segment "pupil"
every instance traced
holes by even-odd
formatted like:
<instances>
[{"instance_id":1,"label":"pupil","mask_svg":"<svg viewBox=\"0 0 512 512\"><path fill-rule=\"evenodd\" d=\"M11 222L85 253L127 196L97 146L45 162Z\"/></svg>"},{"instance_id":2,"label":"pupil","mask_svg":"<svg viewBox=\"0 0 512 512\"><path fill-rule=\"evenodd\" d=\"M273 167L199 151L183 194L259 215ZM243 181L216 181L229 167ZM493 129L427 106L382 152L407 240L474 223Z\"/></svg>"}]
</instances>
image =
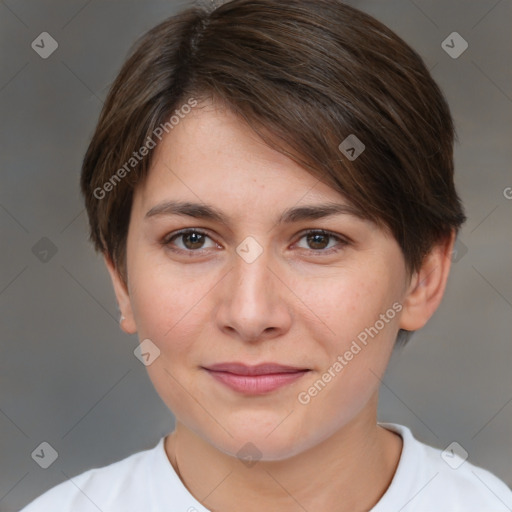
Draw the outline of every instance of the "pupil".
<instances>
[{"instance_id":1,"label":"pupil","mask_svg":"<svg viewBox=\"0 0 512 512\"><path fill-rule=\"evenodd\" d=\"M308 244L313 247L311 248L317 249L321 249L326 247L327 245L326 243L322 243L321 239L325 241L327 240L327 236L324 234L320 234L316 233L318 234L313 234L309 235L308 240ZM320 246L317 245L319 244Z\"/></svg>"}]
</instances>

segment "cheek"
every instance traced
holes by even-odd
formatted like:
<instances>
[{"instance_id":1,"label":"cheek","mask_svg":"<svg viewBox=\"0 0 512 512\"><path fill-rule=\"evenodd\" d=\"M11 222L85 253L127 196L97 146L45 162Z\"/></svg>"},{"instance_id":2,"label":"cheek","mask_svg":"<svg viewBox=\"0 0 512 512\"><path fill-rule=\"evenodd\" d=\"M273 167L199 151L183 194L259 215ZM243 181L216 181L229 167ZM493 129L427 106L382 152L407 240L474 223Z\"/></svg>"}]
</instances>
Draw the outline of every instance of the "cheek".
<instances>
[{"instance_id":1,"label":"cheek","mask_svg":"<svg viewBox=\"0 0 512 512\"><path fill-rule=\"evenodd\" d=\"M138 277L133 282L132 307L140 339L149 338L164 352L172 348L172 352L182 352L188 347L205 321L204 314L204 309L201 304L212 285L206 274L201 278L161 266L147 264L142 271L133 273Z\"/></svg>"},{"instance_id":2,"label":"cheek","mask_svg":"<svg viewBox=\"0 0 512 512\"><path fill-rule=\"evenodd\" d=\"M145 267L144 272L134 273L139 278L133 281L132 307L140 341L149 338L160 350L159 356L146 369L156 391L167 406L184 421L191 422L202 414L200 408L196 409L195 402L190 400L190 396L195 396L200 403L206 402L197 381L197 369L194 369L197 347L196 341L206 337L202 331L208 327L205 295L212 285L204 279L194 279L182 272L170 272L169 267L162 266L160 271L156 265Z\"/></svg>"},{"instance_id":3,"label":"cheek","mask_svg":"<svg viewBox=\"0 0 512 512\"><path fill-rule=\"evenodd\" d=\"M298 278L290 287L305 306L306 320L311 328L319 329L317 335L321 335L320 331L325 332L328 343L332 349L338 351L342 350L366 328L373 326L380 316L390 308L398 295L385 275L380 274L372 278L372 272L347 272L334 276L327 276L313 280L305 281ZM388 331L393 322L390 321L383 330Z\"/></svg>"},{"instance_id":4,"label":"cheek","mask_svg":"<svg viewBox=\"0 0 512 512\"><path fill-rule=\"evenodd\" d=\"M306 304L313 310L309 324L312 337L323 346L326 357L321 360L322 365L314 375L315 389L310 389L313 396L317 392L320 399L314 398L318 402L331 402L334 406L335 410L350 414L364 403L378 386L378 378L383 374L393 347L398 327L398 314L392 305L396 303L397 291L382 275L378 278L372 279L368 276L353 273L335 281L307 287L302 292L307 299ZM324 375L324 381L318 382Z\"/></svg>"}]
</instances>

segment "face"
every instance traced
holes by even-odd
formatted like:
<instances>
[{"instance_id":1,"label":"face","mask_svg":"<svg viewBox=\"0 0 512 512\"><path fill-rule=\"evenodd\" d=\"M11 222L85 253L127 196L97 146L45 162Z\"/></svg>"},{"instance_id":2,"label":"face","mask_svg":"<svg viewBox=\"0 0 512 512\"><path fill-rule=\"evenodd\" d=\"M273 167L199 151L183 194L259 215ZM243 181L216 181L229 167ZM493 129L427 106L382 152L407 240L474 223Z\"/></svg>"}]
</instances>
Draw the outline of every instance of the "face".
<instances>
[{"instance_id":1,"label":"face","mask_svg":"<svg viewBox=\"0 0 512 512\"><path fill-rule=\"evenodd\" d=\"M254 133L231 113L212 106L194 109L161 141L146 181L135 190L127 242L128 290L122 291L118 280L116 290L125 318L124 329L138 334L141 341L149 338L161 353L146 369L158 393L182 424L225 453L235 455L248 440L258 447L266 460L277 460L302 452L334 434L372 405L400 325L401 305L409 287L403 255L395 239L384 230L352 213L346 199L283 155L267 147ZM221 380L224 375L206 370L217 364L236 362L251 366L270 363L308 370L278 377L233 377L230 385ZM340 212L326 216L288 215L291 209L341 204ZM165 203L193 203L203 207L179 212ZM210 209L223 217L212 216Z\"/></svg>"}]
</instances>

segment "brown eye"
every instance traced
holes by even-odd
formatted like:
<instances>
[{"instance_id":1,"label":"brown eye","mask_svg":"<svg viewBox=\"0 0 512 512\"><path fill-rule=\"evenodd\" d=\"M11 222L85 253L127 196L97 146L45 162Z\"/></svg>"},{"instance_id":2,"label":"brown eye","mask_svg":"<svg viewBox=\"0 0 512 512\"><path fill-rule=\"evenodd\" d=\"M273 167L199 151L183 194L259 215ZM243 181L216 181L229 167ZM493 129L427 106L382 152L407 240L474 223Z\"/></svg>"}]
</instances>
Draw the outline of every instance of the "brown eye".
<instances>
[{"instance_id":1,"label":"brown eye","mask_svg":"<svg viewBox=\"0 0 512 512\"><path fill-rule=\"evenodd\" d=\"M187 234L181 235L183 242L184 246L188 249L198 249L202 247L204 243L205 237L203 234L195 232L191 232Z\"/></svg>"},{"instance_id":2,"label":"brown eye","mask_svg":"<svg viewBox=\"0 0 512 512\"><path fill-rule=\"evenodd\" d=\"M322 230L307 231L300 239L306 239L306 243L307 247L301 246L301 248L308 249L313 251L323 253L321 252L329 253L340 249L347 245L349 242L342 237Z\"/></svg>"},{"instance_id":3,"label":"brown eye","mask_svg":"<svg viewBox=\"0 0 512 512\"><path fill-rule=\"evenodd\" d=\"M320 233L307 234L307 241L310 248L315 249L325 249L329 242L329 235Z\"/></svg>"},{"instance_id":4,"label":"brown eye","mask_svg":"<svg viewBox=\"0 0 512 512\"><path fill-rule=\"evenodd\" d=\"M165 238L163 242L164 245L169 247L171 250L185 252L198 252L199 249L214 248L216 245L206 233L193 229L186 229L170 235ZM204 246L208 239L212 242L210 246Z\"/></svg>"}]
</instances>

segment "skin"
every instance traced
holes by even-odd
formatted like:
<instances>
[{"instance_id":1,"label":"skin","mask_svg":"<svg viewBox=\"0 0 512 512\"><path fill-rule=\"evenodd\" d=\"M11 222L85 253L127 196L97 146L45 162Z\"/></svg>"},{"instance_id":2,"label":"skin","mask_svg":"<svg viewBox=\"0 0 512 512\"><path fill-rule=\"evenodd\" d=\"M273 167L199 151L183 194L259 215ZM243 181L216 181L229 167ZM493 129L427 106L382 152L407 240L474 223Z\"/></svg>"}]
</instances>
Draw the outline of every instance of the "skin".
<instances>
[{"instance_id":1,"label":"skin","mask_svg":"<svg viewBox=\"0 0 512 512\"><path fill-rule=\"evenodd\" d=\"M211 511L294 511L301 510L364 511L376 504L391 482L401 454L401 437L377 425L378 390L399 329L417 330L426 323L440 303L448 277L454 236L434 247L419 271L407 275L404 257L396 240L385 229L348 213L280 225L275 221L287 208L331 202L348 204L346 199L285 156L266 146L247 125L219 105L209 104L193 110L160 142L147 179L135 190L127 242L127 286L108 257L104 257L123 316L122 329L128 333L137 333L141 341L149 337L161 353L147 369L157 392L176 417L176 429L164 439L167 456L188 490ZM202 367L231 360L254 364L273 362L310 369L299 380L264 395L243 395L214 380ZM298 393L308 390L366 328L372 326L396 302L403 308L306 406L298 401ZM169 199L212 205L230 218L229 223L180 215L144 216L154 206ZM248 235L256 239L264 252L253 262L248 264L235 250ZM236 455L248 441L262 453L257 463L248 467ZM205 239L182 236L163 244L165 238L181 228L195 228L207 233ZM344 244L327 235L315 242L303 234L307 229L323 229L350 240Z\"/></svg>"}]
</instances>

